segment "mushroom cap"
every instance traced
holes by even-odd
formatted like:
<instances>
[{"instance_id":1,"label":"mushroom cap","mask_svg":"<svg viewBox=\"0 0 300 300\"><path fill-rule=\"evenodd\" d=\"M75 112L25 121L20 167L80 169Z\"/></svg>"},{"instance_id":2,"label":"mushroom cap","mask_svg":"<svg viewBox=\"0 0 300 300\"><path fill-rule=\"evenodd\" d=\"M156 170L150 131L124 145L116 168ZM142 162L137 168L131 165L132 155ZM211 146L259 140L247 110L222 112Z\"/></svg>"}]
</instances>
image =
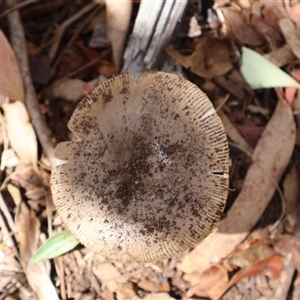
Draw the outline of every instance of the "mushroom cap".
<instances>
[{"instance_id":1,"label":"mushroom cap","mask_svg":"<svg viewBox=\"0 0 300 300\"><path fill-rule=\"evenodd\" d=\"M122 74L106 81L95 88L79 103L68 124L69 129L76 135L77 140L58 144L55 150L56 165L53 169L51 177L51 187L56 208L63 222L70 232L83 244L104 256L108 256L122 241L131 259L141 262L156 261L171 257L193 246L207 236L220 218L226 202L228 190L229 159L227 137L221 121L207 96L196 86L181 76L157 71L149 71L142 74L137 84L132 74Z\"/></svg>"}]
</instances>

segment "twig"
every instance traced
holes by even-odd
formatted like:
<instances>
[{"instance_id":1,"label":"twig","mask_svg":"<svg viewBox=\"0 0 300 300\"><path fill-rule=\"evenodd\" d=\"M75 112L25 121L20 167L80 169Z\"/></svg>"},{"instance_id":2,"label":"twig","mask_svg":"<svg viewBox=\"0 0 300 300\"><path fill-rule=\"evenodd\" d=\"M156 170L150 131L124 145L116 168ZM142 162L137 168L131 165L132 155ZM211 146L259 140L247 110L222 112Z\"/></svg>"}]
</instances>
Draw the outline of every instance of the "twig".
<instances>
[{"instance_id":1,"label":"twig","mask_svg":"<svg viewBox=\"0 0 300 300\"><path fill-rule=\"evenodd\" d=\"M72 77L86 69L94 65L101 60L107 56L111 51L111 49L107 49L109 50L105 50L99 57L88 63L77 69L65 76L61 78L59 78L60 80Z\"/></svg>"},{"instance_id":2,"label":"twig","mask_svg":"<svg viewBox=\"0 0 300 300\"><path fill-rule=\"evenodd\" d=\"M52 69L55 70L60 62L67 49L72 46L74 42L78 36L82 31L84 27L102 8L104 6L100 5L82 22L81 22L78 27L77 27L73 35L66 46L64 48L61 52L60 54L53 65Z\"/></svg>"},{"instance_id":3,"label":"twig","mask_svg":"<svg viewBox=\"0 0 300 300\"><path fill-rule=\"evenodd\" d=\"M51 40L44 45L43 44L43 48L47 46L53 42L52 46L49 52L49 56L51 60L55 57L57 50L66 28L71 24L88 12L94 8L99 4L95 3L90 3L85 6L79 11L71 17L61 24L55 35L53 36Z\"/></svg>"},{"instance_id":4,"label":"twig","mask_svg":"<svg viewBox=\"0 0 300 300\"><path fill-rule=\"evenodd\" d=\"M51 135L41 112L39 106L38 100L33 85L30 74L28 59L26 48L26 44L24 32L19 13L18 11L14 11L8 15L8 19L10 30L11 37L11 41L19 66L21 75L25 88L25 102L31 119L39 140L46 155L51 165L55 164L54 163L54 148L51 139ZM12 5L13 0L7 1Z\"/></svg>"},{"instance_id":5,"label":"twig","mask_svg":"<svg viewBox=\"0 0 300 300\"><path fill-rule=\"evenodd\" d=\"M69 1L67 1L67 2L64 6L64 7L59 14L53 21L53 23L46 31L41 40L41 42L39 46L40 47L39 52L43 49L43 45L49 40L50 36L55 29L57 29L57 24L59 24L65 20L68 12L73 3Z\"/></svg>"},{"instance_id":6,"label":"twig","mask_svg":"<svg viewBox=\"0 0 300 300\"><path fill-rule=\"evenodd\" d=\"M0 19L6 16L12 12L16 10L18 10L28 5L39 1L40 0L24 0L24 1L14 5L11 7L7 9L2 13L0 15Z\"/></svg>"}]
</instances>

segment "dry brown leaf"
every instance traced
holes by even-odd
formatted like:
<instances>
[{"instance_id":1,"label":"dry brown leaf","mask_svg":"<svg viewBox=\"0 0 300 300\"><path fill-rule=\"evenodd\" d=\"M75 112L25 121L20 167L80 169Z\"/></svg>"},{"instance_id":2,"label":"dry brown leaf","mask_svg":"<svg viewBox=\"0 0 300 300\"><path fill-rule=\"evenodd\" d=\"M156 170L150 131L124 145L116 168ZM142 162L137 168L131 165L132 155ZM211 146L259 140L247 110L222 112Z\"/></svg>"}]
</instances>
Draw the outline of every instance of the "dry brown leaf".
<instances>
[{"instance_id":1,"label":"dry brown leaf","mask_svg":"<svg viewBox=\"0 0 300 300\"><path fill-rule=\"evenodd\" d=\"M218 299L231 287L243 279L246 278L254 276L263 275L273 278L279 278L280 274L283 264L283 257L279 255L274 255L272 256L259 261L247 269L246 270L242 270L235 274L230 281L223 291L222 291L214 296L213 299Z\"/></svg>"},{"instance_id":2,"label":"dry brown leaf","mask_svg":"<svg viewBox=\"0 0 300 300\"><path fill-rule=\"evenodd\" d=\"M76 45L88 60L91 61L96 60L100 56L98 52L90 48L85 46L81 41L78 41L76 44Z\"/></svg>"},{"instance_id":3,"label":"dry brown leaf","mask_svg":"<svg viewBox=\"0 0 300 300\"><path fill-rule=\"evenodd\" d=\"M225 20L229 22L230 26L230 28L235 38L243 45L258 46L264 43L264 41L263 37L256 32L251 25L247 23L241 12L236 10L231 7L223 7L221 10L224 15Z\"/></svg>"},{"instance_id":4,"label":"dry brown leaf","mask_svg":"<svg viewBox=\"0 0 300 300\"><path fill-rule=\"evenodd\" d=\"M226 91L230 93L230 94L238 99L243 101L244 98L245 100L245 95L246 95L242 88L238 83L231 80L225 76L216 76L218 77L214 77L214 82L215 82Z\"/></svg>"},{"instance_id":5,"label":"dry brown leaf","mask_svg":"<svg viewBox=\"0 0 300 300\"><path fill-rule=\"evenodd\" d=\"M270 247L267 244L261 243L250 246L249 248L240 251L235 255L234 256L229 258L228 261L229 263L239 267L242 268L248 268L259 261L260 261L275 254L275 251Z\"/></svg>"},{"instance_id":6,"label":"dry brown leaf","mask_svg":"<svg viewBox=\"0 0 300 300\"><path fill-rule=\"evenodd\" d=\"M214 298L220 294L220 292L224 291L225 288L228 284L228 277L227 270L224 266L220 265L215 265L210 268L203 273L203 277L201 278L196 286L188 290L187 294L186 295L187 297L191 297L194 295L203 297Z\"/></svg>"},{"instance_id":7,"label":"dry brown leaf","mask_svg":"<svg viewBox=\"0 0 300 300\"><path fill-rule=\"evenodd\" d=\"M116 299L121 300L133 299L136 298L135 286L134 285L132 282L128 282L124 284L121 284L115 294L116 294ZM114 298L115 300L115 297Z\"/></svg>"},{"instance_id":8,"label":"dry brown leaf","mask_svg":"<svg viewBox=\"0 0 300 300\"><path fill-rule=\"evenodd\" d=\"M113 64L106 60L101 60L103 61L100 61L97 67L98 67L97 69L100 74L106 77L110 77L117 74L116 68Z\"/></svg>"},{"instance_id":9,"label":"dry brown leaf","mask_svg":"<svg viewBox=\"0 0 300 300\"><path fill-rule=\"evenodd\" d=\"M279 20L279 25L284 36L287 42L291 48L293 52L298 59L300 58L300 42L299 38L298 33L294 24L291 19L287 18L286 18Z\"/></svg>"},{"instance_id":10,"label":"dry brown leaf","mask_svg":"<svg viewBox=\"0 0 300 300\"><path fill-rule=\"evenodd\" d=\"M22 266L29 284L37 295L39 299L48 300L54 300L59 299L56 292L55 288L51 282L48 270L49 270L49 262L41 262L34 264L29 264L28 262L33 255L37 251L38 242L40 231L40 223L33 211L30 210L25 203L22 202L20 205L17 213L15 222L20 242L19 244L20 254L20 262Z\"/></svg>"},{"instance_id":11,"label":"dry brown leaf","mask_svg":"<svg viewBox=\"0 0 300 300\"><path fill-rule=\"evenodd\" d=\"M8 182L12 182L16 186L24 188L26 192L25 193L26 197L30 200L28 202L31 208L39 212L41 206L45 206L45 202L47 198L49 191L49 187L45 183L38 173L32 168L32 165L26 165L19 163L16 168L14 172L7 177L3 183L1 188L5 188ZM20 201L20 194L15 194L17 195L12 194L13 199L16 201ZM11 193L11 187L9 191Z\"/></svg>"},{"instance_id":12,"label":"dry brown leaf","mask_svg":"<svg viewBox=\"0 0 300 300\"><path fill-rule=\"evenodd\" d=\"M290 159L294 146L296 135L296 129L293 115L291 110L285 100L279 99L276 109L255 149L253 156L253 163L247 173L242 190L229 211L226 217L221 221L217 230L211 234L200 244L195 249L185 256L181 264L177 265L179 269L186 273L190 273L194 271L205 271L211 264L219 261L230 254L245 238L259 219L267 206L276 189L275 182L279 181Z\"/></svg>"},{"instance_id":13,"label":"dry brown leaf","mask_svg":"<svg viewBox=\"0 0 300 300\"><path fill-rule=\"evenodd\" d=\"M138 283L138 287L146 291L151 292L156 292L160 291L160 285L149 280L145 278L143 279L141 279Z\"/></svg>"},{"instance_id":14,"label":"dry brown leaf","mask_svg":"<svg viewBox=\"0 0 300 300\"><path fill-rule=\"evenodd\" d=\"M295 3L292 5L290 4L290 0L284 0L284 5L287 12L291 19L299 26L300 24L300 3Z\"/></svg>"},{"instance_id":15,"label":"dry brown leaf","mask_svg":"<svg viewBox=\"0 0 300 300\"><path fill-rule=\"evenodd\" d=\"M263 6L261 11L263 15L264 19L265 19L270 23L272 23L278 25L280 19L285 17L288 15L287 14L281 3L277 2L272 2L268 0L264 0L263 2Z\"/></svg>"},{"instance_id":16,"label":"dry brown leaf","mask_svg":"<svg viewBox=\"0 0 300 300\"><path fill-rule=\"evenodd\" d=\"M287 44L280 48L278 48L269 53L263 55L263 56L278 67L280 68L285 65L289 63L291 61L295 59L295 57L292 51L290 46Z\"/></svg>"},{"instance_id":17,"label":"dry brown leaf","mask_svg":"<svg viewBox=\"0 0 300 300\"><path fill-rule=\"evenodd\" d=\"M190 68L191 71L199 76L210 79L214 77L223 75L232 69L232 64L229 57L230 56L228 46L225 40L220 39L211 37L203 37L198 39L196 43L195 50L192 54L188 56L180 54L175 48L171 45L166 48L166 52L173 58L186 68Z\"/></svg>"},{"instance_id":18,"label":"dry brown leaf","mask_svg":"<svg viewBox=\"0 0 300 300\"><path fill-rule=\"evenodd\" d=\"M94 70L107 77L110 77L117 74L116 66L107 60L103 59L93 66ZM83 43L81 42L77 42L76 44L78 48L82 51L84 55L88 60L92 62L100 57L100 54L96 51L83 45Z\"/></svg>"},{"instance_id":19,"label":"dry brown leaf","mask_svg":"<svg viewBox=\"0 0 300 300\"><path fill-rule=\"evenodd\" d=\"M265 128L263 127L259 127L255 125L236 125L236 128L241 135L252 145L256 145L257 142L261 136Z\"/></svg>"},{"instance_id":20,"label":"dry brown leaf","mask_svg":"<svg viewBox=\"0 0 300 300\"><path fill-rule=\"evenodd\" d=\"M19 101L15 101L17 102L3 103L1 106L4 112L4 117L7 134L10 142L11 146L17 154L21 161L26 164L32 164L33 168L37 168L37 141L36 137L35 132L31 123L30 123L28 114L24 104Z\"/></svg>"},{"instance_id":21,"label":"dry brown leaf","mask_svg":"<svg viewBox=\"0 0 300 300\"><path fill-rule=\"evenodd\" d=\"M125 283L126 283L125 277L121 275L121 274L116 267L111 264L113 263L107 262L103 262L105 263L101 263L93 264L92 270L94 274L101 282L103 286L103 287L107 287L111 292L116 292L120 284Z\"/></svg>"},{"instance_id":22,"label":"dry brown leaf","mask_svg":"<svg viewBox=\"0 0 300 300\"><path fill-rule=\"evenodd\" d=\"M279 255L275 255L268 257L261 260L251 266L246 270L241 271L232 278L229 284L230 287L242 279L248 277L253 276L264 275L273 278L279 278L281 269L282 269L283 263L283 256Z\"/></svg>"},{"instance_id":23,"label":"dry brown leaf","mask_svg":"<svg viewBox=\"0 0 300 300\"><path fill-rule=\"evenodd\" d=\"M23 85L19 70L15 56L6 38L0 29L0 43L1 47L0 56L0 95L5 97L9 97L10 99L23 101L24 103L25 99Z\"/></svg>"},{"instance_id":24,"label":"dry brown leaf","mask_svg":"<svg viewBox=\"0 0 300 300\"><path fill-rule=\"evenodd\" d=\"M292 256L292 261L295 268L300 272L300 239L297 237L290 235L283 235L276 241L275 245L275 249L281 253L285 255L290 252Z\"/></svg>"},{"instance_id":25,"label":"dry brown leaf","mask_svg":"<svg viewBox=\"0 0 300 300\"><path fill-rule=\"evenodd\" d=\"M132 7L132 1L122 1L106 0L107 22L107 35L110 40L112 44L114 60L115 65L118 72L120 71L122 64L123 53L126 40L128 33L130 22Z\"/></svg>"},{"instance_id":26,"label":"dry brown leaf","mask_svg":"<svg viewBox=\"0 0 300 300\"><path fill-rule=\"evenodd\" d=\"M22 201L22 196L19 188L11 184L8 184L7 187L7 189L12 198L13 199L16 206L19 206Z\"/></svg>"},{"instance_id":27,"label":"dry brown leaf","mask_svg":"<svg viewBox=\"0 0 300 300\"><path fill-rule=\"evenodd\" d=\"M239 132L226 115L221 109L218 113L222 121L225 128L227 134L230 139L236 144L243 149L247 150L249 153L253 153L253 149L252 148Z\"/></svg>"},{"instance_id":28,"label":"dry brown leaf","mask_svg":"<svg viewBox=\"0 0 300 300\"><path fill-rule=\"evenodd\" d=\"M259 32L264 36L266 40L270 45L271 49L275 49L284 44L284 41L280 33L279 27L278 26L274 26L274 24L271 24L266 20L257 15L253 14L251 18L251 23L256 29Z\"/></svg>"},{"instance_id":29,"label":"dry brown leaf","mask_svg":"<svg viewBox=\"0 0 300 300\"><path fill-rule=\"evenodd\" d=\"M287 175L283 183L283 189L285 201L285 214L290 226L293 228L297 221L297 210L299 195L299 178L297 170L295 166L293 166L289 173Z\"/></svg>"}]
</instances>

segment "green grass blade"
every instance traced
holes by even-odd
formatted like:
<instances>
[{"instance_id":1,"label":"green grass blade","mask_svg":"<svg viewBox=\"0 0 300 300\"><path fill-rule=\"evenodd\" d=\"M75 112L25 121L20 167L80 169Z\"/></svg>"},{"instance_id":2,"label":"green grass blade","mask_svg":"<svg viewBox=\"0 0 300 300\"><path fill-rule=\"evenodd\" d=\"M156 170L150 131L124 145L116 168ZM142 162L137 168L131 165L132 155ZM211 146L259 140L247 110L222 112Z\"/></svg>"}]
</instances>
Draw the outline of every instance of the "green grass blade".
<instances>
[{"instance_id":1,"label":"green grass blade","mask_svg":"<svg viewBox=\"0 0 300 300\"><path fill-rule=\"evenodd\" d=\"M292 86L300 89L300 84L290 76L258 53L246 47L242 47L242 62L241 71L244 77L247 82L253 89L257 89L277 87L283 87Z\"/></svg>"},{"instance_id":2,"label":"green grass blade","mask_svg":"<svg viewBox=\"0 0 300 300\"><path fill-rule=\"evenodd\" d=\"M50 259L61 255L71 250L76 247L79 243L79 242L69 231L65 230L64 230L48 239L37 251L34 256L30 259L29 263L33 264L43 260Z\"/></svg>"}]
</instances>

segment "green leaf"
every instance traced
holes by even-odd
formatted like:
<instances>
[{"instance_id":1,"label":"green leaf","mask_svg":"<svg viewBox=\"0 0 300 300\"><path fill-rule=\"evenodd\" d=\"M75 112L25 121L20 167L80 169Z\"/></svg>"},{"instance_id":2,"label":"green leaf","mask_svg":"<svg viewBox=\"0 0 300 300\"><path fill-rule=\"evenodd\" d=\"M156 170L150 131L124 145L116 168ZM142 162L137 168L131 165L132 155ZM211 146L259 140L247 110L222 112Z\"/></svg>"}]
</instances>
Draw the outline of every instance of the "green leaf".
<instances>
[{"instance_id":1,"label":"green leaf","mask_svg":"<svg viewBox=\"0 0 300 300\"><path fill-rule=\"evenodd\" d=\"M283 87L292 86L300 89L300 84L290 76L258 53L246 47L242 47L242 62L241 71L245 79L250 86L254 89L268 88L277 87Z\"/></svg>"},{"instance_id":2,"label":"green leaf","mask_svg":"<svg viewBox=\"0 0 300 300\"><path fill-rule=\"evenodd\" d=\"M29 263L33 264L38 262L42 260L50 259L61 255L71 250L76 247L79 243L79 242L69 231L65 230L64 230L48 239L37 251L34 256L30 259Z\"/></svg>"}]
</instances>

